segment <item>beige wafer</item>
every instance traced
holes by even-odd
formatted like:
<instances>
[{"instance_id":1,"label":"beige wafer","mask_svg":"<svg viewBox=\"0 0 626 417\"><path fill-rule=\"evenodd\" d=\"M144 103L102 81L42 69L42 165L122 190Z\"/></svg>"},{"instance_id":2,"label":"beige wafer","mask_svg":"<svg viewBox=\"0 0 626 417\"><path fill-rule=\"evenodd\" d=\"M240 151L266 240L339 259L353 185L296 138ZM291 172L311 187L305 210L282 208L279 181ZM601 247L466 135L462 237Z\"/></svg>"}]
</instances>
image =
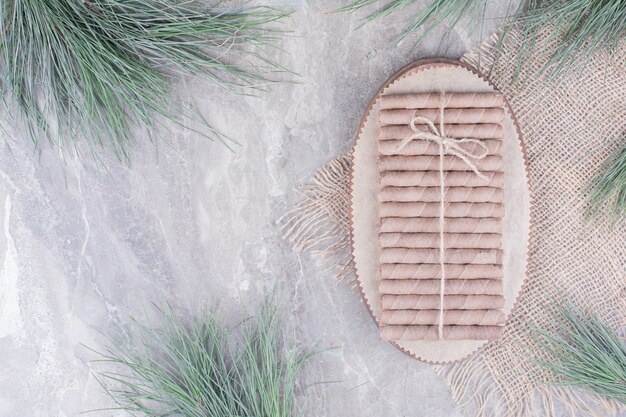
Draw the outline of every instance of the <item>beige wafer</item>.
<instances>
[{"instance_id":1,"label":"beige wafer","mask_svg":"<svg viewBox=\"0 0 626 417\"><path fill-rule=\"evenodd\" d=\"M380 269L381 279L396 279L400 280L407 279L441 279L441 269L439 264L382 264ZM446 279L502 279L503 275L502 265L484 264L445 264L446 274Z\"/></svg>"},{"instance_id":2,"label":"beige wafer","mask_svg":"<svg viewBox=\"0 0 626 417\"><path fill-rule=\"evenodd\" d=\"M465 280L461 279L446 279L444 294L455 295L497 295L502 294L503 288L503 284L502 280L476 279ZM432 280L422 279L412 280L408 279L402 280L383 280L379 283L379 290L381 294L408 295L406 294L434 295L440 293L440 280Z\"/></svg>"},{"instance_id":3,"label":"beige wafer","mask_svg":"<svg viewBox=\"0 0 626 417\"><path fill-rule=\"evenodd\" d=\"M391 341L431 340L439 340L438 326L382 326L380 329L380 336L382 340ZM442 333L443 339L448 340L489 340L497 338L502 332L504 326L443 326Z\"/></svg>"},{"instance_id":4,"label":"beige wafer","mask_svg":"<svg viewBox=\"0 0 626 417\"><path fill-rule=\"evenodd\" d=\"M441 197L440 191L438 187L419 187L415 186L409 187L401 187L389 186L380 190L378 197L380 202L390 201L397 202L438 202ZM489 187L450 187L445 189L445 202L481 202L502 203L504 199L504 192L503 188Z\"/></svg>"},{"instance_id":5,"label":"beige wafer","mask_svg":"<svg viewBox=\"0 0 626 417\"><path fill-rule=\"evenodd\" d=\"M440 295L395 295L383 294L381 298L383 310L427 310L440 308ZM501 295L445 295L443 298L444 302L443 309L471 310L476 309L480 310L485 309L501 309L504 304L504 297Z\"/></svg>"},{"instance_id":6,"label":"beige wafer","mask_svg":"<svg viewBox=\"0 0 626 417\"><path fill-rule=\"evenodd\" d=\"M427 264L439 264L440 260L440 253L439 249L418 249L396 248L382 248L380 251L380 263L387 263ZM491 264L500 265L502 262L502 250L498 249L445 249L444 263L449 264Z\"/></svg>"},{"instance_id":7,"label":"beige wafer","mask_svg":"<svg viewBox=\"0 0 626 417\"><path fill-rule=\"evenodd\" d=\"M502 107L504 103L503 95L491 92L479 93L446 93L442 102L441 94L437 92L432 93L422 93L390 94L381 96L380 100L381 104L381 109L421 109L430 108L437 109L441 106L447 109L452 108L471 108L494 107Z\"/></svg>"},{"instance_id":8,"label":"beige wafer","mask_svg":"<svg viewBox=\"0 0 626 417\"><path fill-rule=\"evenodd\" d=\"M445 109L445 123L452 124L486 123L493 124L501 123L504 118L504 112L503 108L464 108L460 109ZM380 111L379 121L383 125L407 125L408 122L415 117L422 117L432 121L436 124L440 122L440 114L439 109L388 109Z\"/></svg>"},{"instance_id":9,"label":"beige wafer","mask_svg":"<svg viewBox=\"0 0 626 417\"><path fill-rule=\"evenodd\" d=\"M379 215L382 217L421 217L434 218L439 215L440 209L440 204L435 202L382 202L380 205ZM446 203L444 212L446 217L453 218L501 218L504 213L504 209L503 204L497 203L471 203L459 202L457 203Z\"/></svg>"},{"instance_id":10,"label":"beige wafer","mask_svg":"<svg viewBox=\"0 0 626 417\"><path fill-rule=\"evenodd\" d=\"M444 132L447 137L457 138L492 139L503 139L503 127L499 124L444 124ZM391 125L381 126L379 133L379 140L401 140L415 133L407 124L404 125ZM426 125L416 125L415 127L420 131L430 131Z\"/></svg>"},{"instance_id":11,"label":"beige wafer","mask_svg":"<svg viewBox=\"0 0 626 417\"><path fill-rule=\"evenodd\" d=\"M381 155L439 155L439 145L431 141L421 140L414 140L407 144L401 149L397 149L401 141L384 140L386 141L378 141L378 150ZM494 139L486 139L481 141L487 148L487 155L502 155L502 140ZM485 151L481 146L471 143L468 143L459 145L468 152L475 154L480 154Z\"/></svg>"},{"instance_id":12,"label":"beige wafer","mask_svg":"<svg viewBox=\"0 0 626 417\"><path fill-rule=\"evenodd\" d=\"M440 177L438 171L388 171L380 173L380 183L381 187L393 186L404 187L412 186L429 187L439 186ZM444 173L446 187L475 187L480 186L499 187L503 187L504 183L504 176L503 172L481 172L486 178L484 179L477 176L474 172L468 171L452 171Z\"/></svg>"},{"instance_id":13,"label":"beige wafer","mask_svg":"<svg viewBox=\"0 0 626 417\"><path fill-rule=\"evenodd\" d=\"M439 156L433 155L419 155L413 156L395 155L393 156L383 156L379 158L378 165L380 171L437 171L439 168ZM503 158L498 155L491 155L477 161L474 165L480 172L497 171L502 171L503 167ZM471 171L467 164L457 157L448 155L444 157L444 169L447 171Z\"/></svg>"},{"instance_id":14,"label":"beige wafer","mask_svg":"<svg viewBox=\"0 0 626 417\"><path fill-rule=\"evenodd\" d=\"M379 233L395 232L416 233L439 233L440 227L438 218L414 217L405 218L395 217L387 217L381 219ZM445 220L444 228L444 232L449 233L502 233L502 218L449 218Z\"/></svg>"},{"instance_id":15,"label":"beige wafer","mask_svg":"<svg viewBox=\"0 0 626 417\"><path fill-rule=\"evenodd\" d=\"M437 233L380 233L379 236L381 247L386 248L438 248L440 245L440 235ZM467 248L498 249L502 247L502 234L487 234L465 233L461 234L455 233L444 233L445 248Z\"/></svg>"},{"instance_id":16,"label":"beige wafer","mask_svg":"<svg viewBox=\"0 0 626 417\"><path fill-rule=\"evenodd\" d=\"M505 316L501 310L444 310L443 321L444 325L480 325L484 326L504 324ZM382 312L380 320L380 325L437 325L439 320L439 310L386 310Z\"/></svg>"}]
</instances>

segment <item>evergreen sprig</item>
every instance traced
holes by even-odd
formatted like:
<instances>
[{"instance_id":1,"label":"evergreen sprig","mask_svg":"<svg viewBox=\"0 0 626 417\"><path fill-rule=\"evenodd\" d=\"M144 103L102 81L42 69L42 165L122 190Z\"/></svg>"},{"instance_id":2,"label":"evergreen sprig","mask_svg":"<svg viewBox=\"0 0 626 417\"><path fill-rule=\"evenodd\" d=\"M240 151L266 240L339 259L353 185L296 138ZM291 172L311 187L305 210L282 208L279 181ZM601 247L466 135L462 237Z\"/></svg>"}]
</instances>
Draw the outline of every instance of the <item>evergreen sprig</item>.
<instances>
[{"instance_id":1,"label":"evergreen sprig","mask_svg":"<svg viewBox=\"0 0 626 417\"><path fill-rule=\"evenodd\" d=\"M513 27L518 28L520 36L516 36L516 41L521 43L518 59L520 68L533 63L533 58L539 57L544 58L540 73L547 75L547 80L556 80L566 72L583 68L592 54L599 50L604 50L612 54L620 48L626 35L626 0L531 0L524 2L509 0L507 4L508 14L513 14L505 23L503 33L504 38ZM399 41L424 29L415 42L417 46L436 26L446 21L450 30L460 23L464 17L470 17L477 25L483 26L486 16L485 12L489 2L485 0L432 0L422 11L412 12L410 8L418 4L418 0L389 0L365 17L364 23L387 16L392 13L402 13L407 15L407 24L397 39ZM372 6L377 0L344 0L348 3L337 11L351 12ZM497 54L504 43L500 42L495 50Z\"/></svg>"},{"instance_id":2,"label":"evergreen sprig","mask_svg":"<svg viewBox=\"0 0 626 417\"><path fill-rule=\"evenodd\" d=\"M130 162L129 150L135 131L143 128L152 133L159 115L179 124L191 112L174 103L170 81L194 74L231 91L241 91L239 87L256 87L267 83L269 72L282 69L262 52L263 48L274 43L279 33L271 25L287 14L265 7L230 8L221 0L214 0L211 6L203 6L193 1L163 0L0 0L0 81L6 96L4 101L13 117L23 119L36 146L46 139L63 151L79 151L79 143L85 142L94 154L101 148L107 148L123 161ZM209 136L216 133L209 129Z\"/></svg>"},{"instance_id":3,"label":"evergreen sprig","mask_svg":"<svg viewBox=\"0 0 626 417\"><path fill-rule=\"evenodd\" d=\"M595 218L604 213L610 216L614 224L626 215L626 136L623 141L623 145L608 158L600 168L596 177L592 182L590 189L587 212L588 218Z\"/></svg>"},{"instance_id":4,"label":"evergreen sprig","mask_svg":"<svg viewBox=\"0 0 626 417\"><path fill-rule=\"evenodd\" d=\"M421 34L415 42L416 46L432 31L444 21L448 21L450 28L454 28L467 15L478 19L476 23L482 24L489 0L434 0L422 10L408 18L406 26L395 39L399 42L425 27L425 32ZM417 0L391 0L377 8L365 17L364 23L388 16L394 12L407 14L409 8L421 3ZM337 12L353 12L371 5L378 0L349 0L348 4L339 8Z\"/></svg>"},{"instance_id":5,"label":"evergreen sprig","mask_svg":"<svg viewBox=\"0 0 626 417\"><path fill-rule=\"evenodd\" d=\"M133 326L134 336L129 336L128 341L111 347L95 362L103 362L109 369L99 373L98 380L115 404L114 409L148 417L174 416L185 417L224 417L243 416L292 417L297 413L296 394L297 380L303 365L312 355L298 351L291 343L284 343L279 320L275 308L266 303L256 318L247 319L236 329L227 329L215 314L208 313L186 325L171 309L160 310L164 327L155 329L137 323Z\"/></svg>"},{"instance_id":6,"label":"evergreen sprig","mask_svg":"<svg viewBox=\"0 0 626 417\"><path fill-rule=\"evenodd\" d=\"M550 359L538 359L537 363L542 367L550 372L555 377L550 382L556 385L583 389L626 405L626 344L625 339L607 326L597 315L584 313L575 307L566 304L557 306L556 330L550 329L535 328L532 332L533 339L537 342L541 353L540 357Z\"/></svg>"},{"instance_id":7,"label":"evergreen sprig","mask_svg":"<svg viewBox=\"0 0 626 417\"><path fill-rule=\"evenodd\" d=\"M518 40L521 44L518 59L521 64L531 64L536 57L543 58L544 63L539 73L547 76L548 81L555 81L566 73L580 70L586 66L590 57L598 51L605 51L610 55L609 59L613 59L613 55L624 42L626 35L626 0L531 0L525 12L519 14L513 18L510 24L520 28Z\"/></svg>"}]
</instances>

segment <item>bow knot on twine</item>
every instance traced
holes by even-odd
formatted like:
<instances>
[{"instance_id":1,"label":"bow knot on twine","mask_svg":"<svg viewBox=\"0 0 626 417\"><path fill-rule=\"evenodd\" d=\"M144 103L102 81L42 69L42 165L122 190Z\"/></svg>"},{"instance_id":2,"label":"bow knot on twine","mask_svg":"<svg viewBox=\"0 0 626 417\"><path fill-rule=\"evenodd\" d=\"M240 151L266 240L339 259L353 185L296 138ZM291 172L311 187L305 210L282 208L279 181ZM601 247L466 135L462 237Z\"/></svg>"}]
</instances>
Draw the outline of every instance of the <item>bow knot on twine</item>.
<instances>
[{"instance_id":1,"label":"bow knot on twine","mask_svg":"<svg viewBox=\"0 0 626 417\"><path fill-rule=\"evenodd\" d=\"M413 140L423 140L435 142L439 145L444 155L453 155L463 160L466 164L476 175L482 179L487 179L485 175L478 170L472 160L480 160L486 157L488 153L488 148L483 142L477 139L463 138L450 138L445 135L444 126L444 113L443 106L440 106L439 128L438 130L433 121L425 117L419 116L415 116L409 121L408 125L414 133L403 139L397 150L400 151ZM462 147L465 144L474 144L482 149L482 153L473 153ZM424 123L431 131L425 131L421 130L415 125ZM441 103L445 102L442 97Z\"/></svg>"},{"instance_id":2,"label":"bow knot on twine","mask_svg":"<svg viewBox=\"0 0 626 417\"><path fill-rule=\"evenodd\" d=\"M445 179L444 156L449 155L458 157L480 178L486 181L487 177L478 170L474 162L485 158L488 153L488 148L483 142L477 139L463 138L450 138L445 135L444 122L445 95L443 91L440 95L439 110L439 130L435 125L434 121L424 117L415 115L409 120L408 125L414 133L402 140L397 149L398 153L413 140L422 140L436 142L439 146L439 186L440 192L439 231L439 262L441 271L439 312L438 323L438 336L440 340L444 339L443 329L444 321L445 269ZM473 153L461 146L465 144L472 144L482 149L482 153ZM429 131L420 130L416 124L423 124L427 126Z\"/></svg>"}]
</instances>

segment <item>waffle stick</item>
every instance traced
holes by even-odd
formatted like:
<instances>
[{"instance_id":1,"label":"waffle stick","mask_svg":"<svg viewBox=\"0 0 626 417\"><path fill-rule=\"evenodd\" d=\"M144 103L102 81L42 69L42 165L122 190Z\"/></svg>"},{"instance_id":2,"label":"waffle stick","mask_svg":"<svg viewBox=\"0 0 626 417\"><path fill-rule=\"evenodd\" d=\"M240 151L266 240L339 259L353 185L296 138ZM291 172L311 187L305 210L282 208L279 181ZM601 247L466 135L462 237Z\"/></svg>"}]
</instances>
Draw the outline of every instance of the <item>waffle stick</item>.
<instances>
[{"instance_id":1,"label":"waffle stick","mask_svg":"<svg viewBox=\"0 0 626 417\"><path fill-rule=\"evenodd\" d=\"M381 109L418 109L431 108L438 109L442 104L446 108L472 108L495 107L502 107L504 103L504 99L501 94L490 92L482 93L446 93L442 100L441 93L420 93L390 94L381 96Z\"/></svg>"},{"instance_id":2,"label":"waffle stick","mask_svg":"<svg viewBox=\"0 0 626 417\"><path fill-rule=\"evenodd\" d=\"M397 248L382 248L380 251L380 263L390 263L423 264L439 264L440 260L440 253L439 249L419 249ZM493 264L498 265L502 264L503 252L499 249L446 249L444 256L444 263L449 264L480 264L484 265Z\"/></svg>"},{"instance_id":3,"label":"waffle stick","mask_svg":"<svg viewBox=\"0 0 626 417\"><path fill-rule=\"evenodd\" d=\"M379 233L379 241L382 248L440 248L440 233ZM444 233L444 244L445 248L475 249L498 249L502 247L502 235L493 233L489 234L485 234L465 233L461 234L455 233Z\"/></svg>"},{"instance_id":4,"label":"waffle stick","mask_svg":"<svg viewBox=\"0 0 626 417\"><path fill-rule=\"evenodd\" d=\"M381 326L380 331L380 336L382 340L389 341L439 340L438 326L391 326ZM503 332L503 326L443 326L443 339L448 340L488 340L497 338Z\"/></svg>"},{"instance_id":5,"label":"waffle stick","mask_svg":"<svg viewBox=\"0 0 626 417\"><path fill-rule=\"evenodd\" d=\"M440 223L438 217L416 217L413 213L413 217L389 217L381 218L380 222L379 233L391 233L395 232L404 233L440 233ZM444 233L502 233L502 218L446 218L444 226Z\"/></svg>"},{"instance_id":6,"label":"waffle stick","mask_svg":"<svg viewBox=\"0 0 626 417\"><path fill-rule=\"evenodd\" d=\"M382 264L380 268L381 279L385 280L424 279L441 279L441 268L439 264ZM446 280L451 279L502 279L503 275L503 270L501 265L487 264L445 264Z\"/></svg>"},{"instance_id":7,"label":"waffle stick","mask_svg":"<svg viewBox=\"0 0 626 417\"><path fill-rule=\"evenodd\" d=\"M504 297L501 295L444 295L443 309L447 309L468 310L481 310L485 309L492 310L502 309L504 305ZM383 310L427 310L440 308L440 295L419 295L415 294L405 295L397 295L383 294L381 298Z\"/></svg>"},{"instance_id":8,"label":"waffle stick","mask_svg":"<svg viewBox=\"0 0 626 417\"><path fill-rule=\"evenodd\" d=\"M490 108L479 108L445 109L444 122L448 124L497 124L502 122L504 118L504 112L503 108L494 107ZM381 125L407 125L407 122L416 117L421 117L430 120L437 125L440 121L441 114L438 108L430 109L384 109L380 111L379 120Z\"/></svg>"},{"instance_id":9,"label":"waffle stick","mask_svg":"<svg viewBox=\"0 0 626 417\"><path fill-rule=\"evenodd\" d=\"M378 141L378 150L381 155L439 155L440 150L438 144L434 142L425 140L414 140L407 144L402 149L398 149L401 141L386 140L384 141ZM503 141L498 139L486 139L481 141L487 148L487 155L502 155ZM473 154L481 154L485 150L480 146L473 143L466 143L459 145L465 150Z\"/></svg>"},{"instance_id":10,"label":"waffle stick","mask_svg":"<svg viewBox=\"0 0 626 417\"><path fill-rule=\"evenodd\" d=\"M495 124L485 123L481 124L470 123L466 124L444 124L444 132L446 137L459 139L463 138L476 139L503 139L504 135L504 131L501 124ZM406 123L402 125L389 125L381 126L379 132L379 140L384 141L397 140L401 140L413 134L414 130ZM414 126L418 131L431 132L430 128L427 125L419 124ZM438 130L441 127L437 126Z\"/></svg>"},{"instance_id":11,"label":"waffle stick","mask_svg":"<svg viewBox=\"0 0 626 417\"><path fill-rule=\"evenodd\" d=\"M393 186L402 187L416 186L425 187L432 187L439 186L440 182L440 176L438 171L386 171L380 173L380 183L381 187ZM450 171L444 173L445 183L445 187L476 187L480 186L499 187L503 187L504 183L504 175L502 171L490 172L481 172L487 178L483 179L471 171Z\"/></svg>"},{"instance_id":12,"label":"waffle stick","mask_svg":"<svg viewBox=\"0 0 626 417\"><path fill-rule=\"evenodd\" d=\"M505 320L505 314L500 310L481 310L445 310L443 314L443 325L475 325L488 326L503 325ZM386 325L439 325L440 310L383 310L380 320L381 326Z\"/></svg>"},{"instance_id":13,"label":"waffle stick","mask_svg":"<svg viewBox=\"0 0 626 417\"><path fill-rule=\"evenodd\" d=\"M389 186L380 190L378 197L380 202L439 202L441 198L439 187L419 187L415 186L409 187L403 187ZM503 188L495 187L450 187L445 189L445 194L444 201L449 202L460 202L477 203L482 202L499 203L503 203L504 199L504 192Z\"/></svg>"},{"instance_id":14,"label":"waffle stick","mask_svg":"<svg viewBox=\"0 0 626 417\"><path fill-rule=\"evenodd\" d=\"M408 218L417 217L436 218L440 212L440 203L436 202L381 202L379 208L379 214L382 218L389 217L410 217ZM473 203L459 202L457 203L445 203L444 213L446 217L453 218L501 218L504 213L504 208L503 204L497 203Z\"/></svg>"},{"instance_id":15,"label":"waffle stick","mask_svg":"<svg viewBox=\"0 0 626 417\"><path fill-rule=\"evenodd\" d=\"M439 171L439 156L435 155L420 155L414 156L395 155L391 156L383 156L378 159L378 167L379 171ZM504 166L502 157L498 155L490 155L482 159L475 161L474 165L480 172L487 171L502 171ZM467 164L458 157L451 155L446 155L444 158L444 171L471 171Z\"/></svg>"},{"instance_id":16,"label":"waffle stick","mask_svg":"<svg viewBox=\"0 0 626 417\"><path fill-rule=\"evenodd\" d=\"M502 280L476 279L467 280L459 279L445 279L444 295L501 295L503 291L503 284ZM420 295L436 295L441 293L440 280L428 280L424 279L418 280L407 280L381 280L379 286L379 290L381 294L403 295L409 295L413 294Z\"/></svg>"}]
</instances>

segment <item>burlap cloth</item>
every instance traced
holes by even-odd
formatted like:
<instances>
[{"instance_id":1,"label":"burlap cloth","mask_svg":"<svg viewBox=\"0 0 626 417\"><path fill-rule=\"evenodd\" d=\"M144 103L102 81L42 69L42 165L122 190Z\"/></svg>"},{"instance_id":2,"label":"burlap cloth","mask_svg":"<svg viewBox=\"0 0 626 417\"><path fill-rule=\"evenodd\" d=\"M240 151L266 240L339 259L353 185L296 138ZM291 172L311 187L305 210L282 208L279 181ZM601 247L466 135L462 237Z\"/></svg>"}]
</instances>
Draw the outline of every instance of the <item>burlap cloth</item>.
<instances>
[{"instance_id":1,"label":"burlap cloth","mask_svg":"<svg viewBox=\"0 0 626 417\"><path fill-rule=\"evenodd\" d=\"M620 145L626 131L626 44L612 58L600 51L591 57L583 70L563 76L558 85L548 85L540 72L545 55L526 62L524 73L517 76L519 44L513 32L497 55L493 50L494 38L462 57L462 61L479 69L507 98L518 119L525 141L530 173L531 225L527 278L517 303L507 322L503 336L463 361L437 367L437 371L445 378L459 407L480 415L511 416L555 415L554 404L559 402L570 416L607 416L619 412L616 404L575 391L547 385L554 377L537 366L527 349L534 345L527 331L534 325L550 329L553 325L552 302L566 296L568 300L602 316L619 332L624 328L626 308L626 226L623 221L612 228L608 216L592 223L586 222L584 216L588 184L603 161ZM311 251L320 264L335 271L340 279L350 280L355 267L351 264L349 233L349 180L351 156L348 152L318 170L311 183L299 189L304 199L281 220L286 235L298 249Z\"/></svg>"}]
</instances>

